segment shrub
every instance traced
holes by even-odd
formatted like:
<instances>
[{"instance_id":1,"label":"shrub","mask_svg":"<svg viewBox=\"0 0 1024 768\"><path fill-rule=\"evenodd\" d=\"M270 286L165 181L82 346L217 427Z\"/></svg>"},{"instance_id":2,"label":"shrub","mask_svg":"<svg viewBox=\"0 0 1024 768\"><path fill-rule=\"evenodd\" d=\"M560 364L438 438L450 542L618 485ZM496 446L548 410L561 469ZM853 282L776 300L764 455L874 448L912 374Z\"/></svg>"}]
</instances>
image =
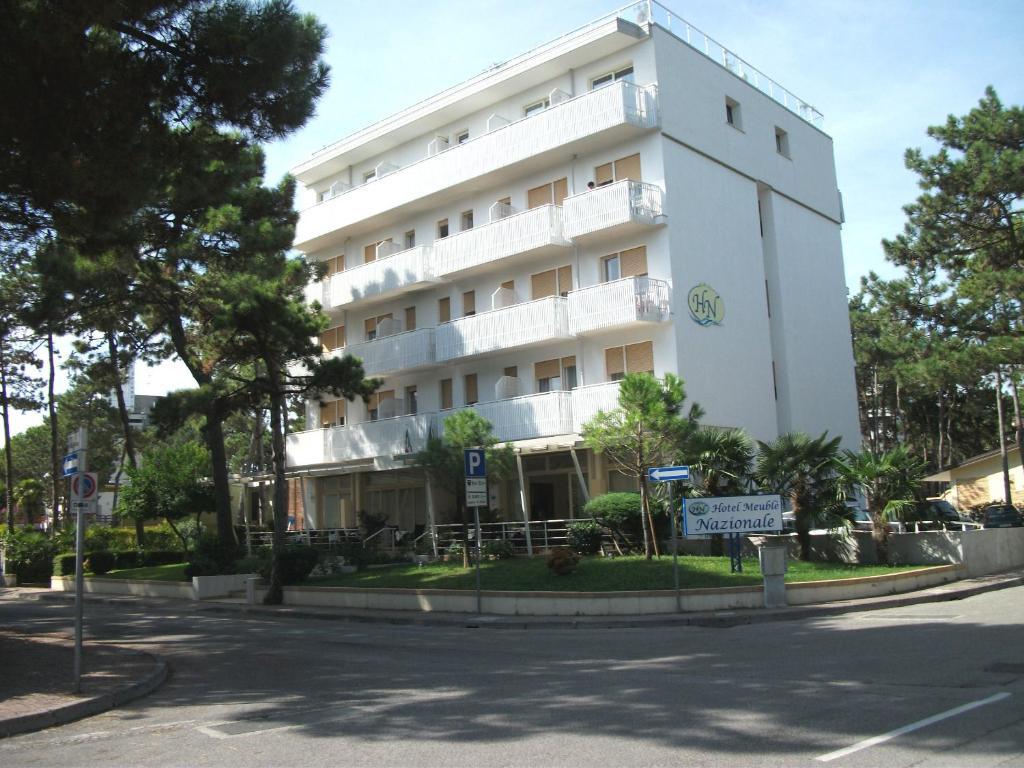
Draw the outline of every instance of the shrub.
<instances>
[{"instance_id":1,"label":"shrub","mask_svg":"<svg viewBox=\"0 0 1024 768\"><path fill-rule=\"evenodd\" d=\"M115 569L127 569L139 567L141 564L141 557L142 553L138 550L121 551L114 552L115 563L114 566Z\"/></svg>"},{"instance_id":2,"label":"shrub","mask_svg":"<svg viewBox=\"0 0 1024 768\"><path fill-rule=\"evenodd\" d=\"M173 550L180 551L182 547L181 541L166 522L159 525L145 528L144 548L148 550L161 550L168 551Z\"/></svg>"},{"instance_id":3,"label":"shrub","mask_svg":"<svg viewBox=\"0 0 1024 768\"><path fill-rule=\"evenodd\" d=\"M340 545L337 549L338 554L343 558L346 564L356 566L358 570L363 570L367 564L373 561L373 553L368 550L360 543L355 543L347 542Z\"/></svg>"},{"instance_id":4,"label":"shrub","mask_svg":"<svg viewBox=\"0 0 1024 768\"><path fill-rule=\"evenodd\" d=\"M55 557L53 563L53 576L73 576L75 573L76 557L75 553L64 553Z\"/></svg>"},{"instance_id":5,"label":"shrub","mask_svg":"<svg viewBox=\"0 0 1024 768\"><path fill-rule=\"evenodd\" d=\"M547 555L547 566L555 575L567 575L573 573L578 564L580 559L578 555L570 549L566 547L558 547L549 551Z\"/></svg>"},{"instance_id":6,"label":"shrub","mask_svg":"<svg viewBox=\"0 0 1024 768\"><path fill-rule=\"evenodd\" d=\"M641 517L641 499L639 493L629 492L611 492L594 498L587 502L584 508L585 514L611 525L619 528L633 524L638 525Z\"/></svg>"},{"instance_id":7,"label":"shrub","mask_svg":"<svg viewBox=\"0 0 1024 768\"><path fill-rule=\"evenodd\" d=\"M136 542L134 530L123 528L117 528L104 525L90 525L86 530L84 548L86 552L91 552L103 550L114 551L130 550L135 548Z\"/></svg>"},{"instance_id":8,"label":"shrub","mask_svg":"<svg viewBox=\"0 0 1024 768\"><path fill-rule=\"evenodd\" d=\"M514 556L514 550L512 542L503 539L491 540L483 543L482 548L483 555L488 558L496 560L508 559Z\"/></svg>"},{"instance_id":9,"label":"shrub","mask_svg":"<svg viewBox=\"0 0 1024 768\"><path fill-rule=\"evenodd\" d=\"M270 561L268 557L254 555L254 556L237 559L233 565L233 572L239 574L253 573L262 575L265 571L269 575Z\"/></svg>"},{"instance_id":10,"label":"shrub","mask_svg":"<svg viewBox=\"0 0 1024 768\"><path fill-rule=\"evenodd\" d=\"M457 540L456 540L449 543L445 551L450 560L461 559L464 551L462 542Z\"/></svg>"},{"instance_id":11,"label":"shrub","mask_svg":"<svg viewBox=\"0 0 1024 768\"><path fill-rule=\"evenodd\" d=\"M184 561L184 553L180 550L147 550L140 551L139 556L140 565L147 567L179 563Z\"/></svg>"},{"instance_id":12,"label":"shrub","mask_svg":"<svg viewBox=\"0 0 1024 768\"><path fill-rule=\"evenodd\" d=\"M115 554L106 550L97 550L99 551L90 552L84 563L86 571L92 572L95 575L103 575L112 570L115 564Z\"/></svg>"},{"instance_id":13,"label":"shrub","mask_svg":"<svg viewBox=\"0 0 1024 768\"><path fill-rule=\"evenodd\" d=\"M595 554L600 550L602 535L602 529L600 525L592 521L571 522L567 527L567 539L568 547L578 554L585 555Z\"/></svg>"},{"instance_id":14,"label":"shrub","mask_svg":"<svg viewBox=\"0 0 1024 768\"><path fill-rule=\"evenodd\" d=\"M281 554L280 562L282 585L289 585L298 584L305 581L319 560L319 555L316 549L307 545L297 544L290 544L285 547ZM259 572L262 577L269 579L272 565L272 557L266 561L265 568Z\"/></svg>"},{"instance_id":15,"label":"shrub","mask_svg":"<svg viewBox=\"0 0 1024 768\"><path fill-rule=\"evenodd\" d=\"M234 564L241 554L238 545L232 542L223 542L215 536L203 536L199 541L188 565L185 570L186 577L199 576L208 576L234 573Z\"/></svg>"},{"instance_id":16,"label":"shrub","mask_svg":"<svg viewBox=\"0 0 1024 768\"><path fill-rule=\"evenodd\" d=\"M14 529L4 533L2 541L5 553L7 572L17 575L19 583L47 583L53 573L53 560L57 550L54 543L42 533L31 529Z\"/></svg>"}]
</instances>

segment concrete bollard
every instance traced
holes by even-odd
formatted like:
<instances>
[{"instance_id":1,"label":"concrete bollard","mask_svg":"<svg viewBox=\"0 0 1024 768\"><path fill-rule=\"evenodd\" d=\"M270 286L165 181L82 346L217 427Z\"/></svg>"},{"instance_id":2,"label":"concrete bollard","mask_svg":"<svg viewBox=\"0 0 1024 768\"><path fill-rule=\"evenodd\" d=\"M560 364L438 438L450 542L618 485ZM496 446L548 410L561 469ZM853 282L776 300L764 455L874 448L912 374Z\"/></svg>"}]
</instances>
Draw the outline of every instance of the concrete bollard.
<instances>
[{"instance_id":1,"label":"concrete bollard","mask_svg":"<svg viewBox=\"0 0 1024 768\"><path fill-rule=\"evenodd\" d=\"M250 605L254 605L256 601L255 593L256 585L259 581L259 577L254 576L245 579L246 603Z\"/></svg>"},{"instance_id":2,"label":"concrete bollard","mask_svg":"<svg viewBox=\"0 0 1024 768\"><path fill-rule=\"evenodd\" d=\"M768 608L783 607L787 605L786 591L784 577L787 569L788 551L788 536L763 536L750 538L758 547L759 561L763 577L764 587L764 606Z\"/></svg>"}]
</instances>

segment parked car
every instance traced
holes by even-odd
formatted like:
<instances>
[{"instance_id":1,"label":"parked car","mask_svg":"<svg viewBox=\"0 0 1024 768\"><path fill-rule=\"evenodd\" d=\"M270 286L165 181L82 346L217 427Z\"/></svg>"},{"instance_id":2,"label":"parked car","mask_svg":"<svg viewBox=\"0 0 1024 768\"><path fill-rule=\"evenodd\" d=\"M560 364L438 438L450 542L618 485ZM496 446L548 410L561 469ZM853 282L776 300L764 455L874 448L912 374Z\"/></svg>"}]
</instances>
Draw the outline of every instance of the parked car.
<instances>
[{"instance_id":1,"label":"parked car","mask_svg":"<svg viewBox=\"0 0 1024 768\"><path fill-rule=\"evenodd\" d=\"M905 518L908 530L961 530L967 527L976 527L968 517L959 513L948 501L938 498L930 498L917 503L912 511L908 512Z\"/></svg>"},{"instance_id":2,"label":"parked car","mask_svg":"<svg viewBox=\"0 0 1024 768\"><path fill-rule=\"evenodd\" d=\"M983 528L997 528L1024 527L1024 518L1016 508L1007 504L992 504L982 509L981 518L980 522Z\"/></svg>"}]
</instances>

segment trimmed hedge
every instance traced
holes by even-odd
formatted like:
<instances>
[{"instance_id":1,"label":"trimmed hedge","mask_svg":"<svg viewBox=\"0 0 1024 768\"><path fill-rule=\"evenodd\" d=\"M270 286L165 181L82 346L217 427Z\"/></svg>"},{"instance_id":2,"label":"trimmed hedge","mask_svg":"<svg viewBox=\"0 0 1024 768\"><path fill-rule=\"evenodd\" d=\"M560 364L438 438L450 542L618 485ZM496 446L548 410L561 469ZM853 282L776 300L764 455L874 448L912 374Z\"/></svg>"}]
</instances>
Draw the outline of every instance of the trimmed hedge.
<instances>
[{"instance_id":1,"label":"trimmed hedge","mask_svg":"<svg viewBox=\"0 0 1024 768\"><path fill-rule=\"evenodd\" d=\"M575 552L582 555L590 555L595 554L600 550L602 535L602 529L600 525L591 521L571 522L567 527L567 545Z\"/></svg>"},{"instance_id":2,"label":"trimmed hedge","mask_svg":"<svg viewBox=\"0 0 1024 768\"><path fill-rule=\"evenodd\" d=\"M115 564L115 556L112 552L105 550L90 552L84 564L86 570L96 575L104 575L114 568Z\"/></svg>"},{"instance_id":3,"label":"trimmed hedge","mask_svg":"<svg viewBox=\"0 0 1024 768\"><path fill-rule=\"evenodd\" d=\"M281 578L283 586L299 584L305 581L319 560L319 553L312 547L300 544L292 544L286 546L281 553L280 560ZM259 574L264 578L269 580L272 562L272 558L267 560L264 569Z\"/></svg>"},{"instance_id":4,"label":"trimmed hedge","mask_svg":"<svg viewBox=\"0 0 1024 768\"><path fill-rule=\"evenodd\" d=\"M73 576L75 573L75 565L76 557L75 553L67 553L56 556L53 562L53 576Z\"/></svg>"},{"instance_id":5,"label":"trimmed hedge","mask_svg":"<svg viewBox=\"0 0 1024 768\"><path fill-rule=\"evenodd\" d=\"M86 570L95 574L101 574L93 568L88 566L96 554L101 554L100 565L107 562L104 558L108 556L112 558L111 563L103 573L108 571L179 563L184 561L184 553L179 551L169 551L163 550L147 551L133 550L117 552L109 552L105 550L84 553L84 557L87 563ZM53 559L53 576L73 576L75 572L75 552L61 554Z\"/></svg>"}]
</instances>

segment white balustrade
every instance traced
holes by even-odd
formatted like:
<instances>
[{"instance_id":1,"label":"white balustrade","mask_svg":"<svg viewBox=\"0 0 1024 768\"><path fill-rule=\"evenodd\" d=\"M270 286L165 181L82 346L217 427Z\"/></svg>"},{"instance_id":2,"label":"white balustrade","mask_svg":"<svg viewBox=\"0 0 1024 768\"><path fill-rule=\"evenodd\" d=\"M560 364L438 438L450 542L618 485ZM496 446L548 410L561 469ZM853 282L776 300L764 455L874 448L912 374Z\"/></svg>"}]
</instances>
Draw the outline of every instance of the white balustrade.
<instances>
[{"instance_id":1,"label":"white balustrade","mask_svg":"<svg viewBox=\"0 0 1024 768\"><path fill-rule=\"evenodd\" d=\"M652 225L663 222L663 191L656 185L634 180L625 180L581 193L565 199L563 203L563 224L566 237L574 238L630 223Z\"/></svg>"},{"instance_id":2,"label":"white balustrade","mask_svg":"<svg viewBox=\"0 0 1024 768\"><path fill-rule=\"evenodd\" d=\"M323 429L316 429L290 433L286 437L286 463L288 467L320 464L327 461L327 443L329 430Z\"/></svg>"},{"instance_id":3,"label":"white balustrade","mask_svg":"<svg viewBox=\"0 0 1024 768\"><path fill-rule=\"evenodd\" d=\"M569 434L573 433L572 403L571 392L553 391L476 404L471 407L481 416L491 423L495 437L500 441L510 441ZM459 409L449 409L439 412L439 425L443 428L444 420Z\"/></svg>"},{"instance_id":4,"label":"white balustrade","mask_svg":"<svg viewBox=\"0 0 1024 768\"><path fill-rule=\"evenodd\" d=\"M436 416L433 412L401 416L322 430L327 433L326 450L327 461L345 461L378 457L384 457L417 452L424 448L427 438L435 424Z\"/></svg>"},{"instance_id":5,"label":"white balustrade","mask_svg":"<svg viewBox=\"0 0 1024 768\"><path fill-rule=\"evenodd\" d=\"M331 275L329 289L330 307L335 308L357 301L369 299L378 299L397 294L436 280L430 246L417 246L371 262L362 264Z\"/></svg>"},{"instance_id":6,"label":"white balustrade","mask_svg":"<svg viewBox=\"0 0 1024 768\"><path fill-rule=\"evenodd\" d=\"M640 129L655 128L659 123L656 85L641 86L622 81L610 86L588 92L554 105L539 113L493 129L448 150L423 159L376 179L374 183L358 186L334 198L320 202L302 212L296 231L295 246L307 251L326 244L329 234L441 191L620 126L630 125Z\"/></svg>"},{"instance_id":7,"label":"white balustrade","mask_svg":"<svg viewBox=\"0 0 1024 768\"><path fill-rule=\"evenodd\" d=\"M441 324L436 329L436 356L438 362L477 355L497 350L508 350L550 340L570 338L566 299L559 296L552 296L500 309L495 309Z\"/></svg>"},{"instance_id":8,"label":"white balustrade","mask_svg":"<svg viewBox=\"0 0 1024 768\"><path fill-rule=\"evenodd\" d=\"M435 243L434 250L438 274L447 275L512 256L525 253L548 246L570 247L571 243L563 236L561 207L551 205L544 205L530 210L514 214L448 237Z\"/></svg>"},{"instance_id":9,"label":"white balustrade","mask_svg":"<svg viewBox=\"0 0 1024 768\"><path fill-rule=\"evenodd\" d=\"M573 431L577 434L581 433L583 425L589 421L600 411L608 412L618 408L619 382L609 382L579 387L572 390Z\"/></svg>"},{"instance_id":10,"label":"white balustrade","mask_svg":"<svg viewBox=\"0 0 1024 768\"><path fill-rule=\"evenodd\" d=\"M365 342L350 345L343 349L334 351L337 356L349 354L362 360L363 370L367 376L378 376L401 370L410 370L434 364L434 328L423 328L381 337Z\"/></svg>"},{"instance_id":11,"label":"white balustrade","mask_svg":"<svg viewBox=\"0 0 1024 768\"><path fill-rule=\"evenodd\" d=\"M670 310L670 290L667 282L643 276L635 276L583 288L568 293L568 306L570 329L573 334L584 334L591 331L641 322L661 322L668 319Z\"/></svg>"}]
</instances>

